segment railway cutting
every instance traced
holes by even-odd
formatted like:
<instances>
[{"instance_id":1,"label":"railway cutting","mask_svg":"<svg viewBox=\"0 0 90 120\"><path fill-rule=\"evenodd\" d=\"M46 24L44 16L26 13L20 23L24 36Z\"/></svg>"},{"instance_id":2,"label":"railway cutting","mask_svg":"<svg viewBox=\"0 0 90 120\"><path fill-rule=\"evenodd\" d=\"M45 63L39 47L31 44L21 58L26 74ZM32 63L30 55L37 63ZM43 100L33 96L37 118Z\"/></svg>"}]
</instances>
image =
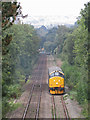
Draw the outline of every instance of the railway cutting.
<instances>
[{"instance_id":1,"label":"railway cutting","mask_svg":"<svg viewBox=\"0 0 90 120\"><path fill-rule=\"evenodd\" d=\"M27 86L28 87L27 92L28 90L28 96L24 96L27 98L24 98L25 103L23 103L23 107L25 108L19 110L18 108L15 112L13 112L12 116L9 117L12 118L22 118L22 120L26 119L27 117L28 119L32 118L36 120L39 118L45 118L50 119L48 118L54 119L59 118L63 118L67 120L67 119L69 120L70 118L68 110L63 99L63 95L54 95L50 94L49 90L48 81L48 68L52 66L56 66L55 65L54 59L52 55L40 54L39 60L37 61L37 65L35 69L33 71L31 81ZM24 97L23 94L22 96Z\"/></svg>"}]
</instances>

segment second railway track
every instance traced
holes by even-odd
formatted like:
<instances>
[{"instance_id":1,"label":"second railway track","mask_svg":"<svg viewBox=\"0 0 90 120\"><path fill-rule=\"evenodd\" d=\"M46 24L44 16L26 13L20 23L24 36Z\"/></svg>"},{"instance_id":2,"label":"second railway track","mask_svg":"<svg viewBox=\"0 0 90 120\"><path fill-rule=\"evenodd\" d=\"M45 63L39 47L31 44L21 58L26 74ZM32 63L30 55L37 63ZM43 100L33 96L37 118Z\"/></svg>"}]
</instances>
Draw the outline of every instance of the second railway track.
<instances>
[{"instance_id":1,"label":"second railway track","mask_svg":"<svg viewBox=\"0 0 90 120\"><path fill-rule=\"evenodd\" d=\"M41 98L42 90L43 77L46 65L46 59L47 59L45 55L42 55L39 60L37 68L35 69L32 77L33 83L32 82L32 87L30 92L30 96L29 96L27 104L22 117L23 120L26 118L35 118L37 120L39 116L39 111Z\"/></svg>"}]
</instances>

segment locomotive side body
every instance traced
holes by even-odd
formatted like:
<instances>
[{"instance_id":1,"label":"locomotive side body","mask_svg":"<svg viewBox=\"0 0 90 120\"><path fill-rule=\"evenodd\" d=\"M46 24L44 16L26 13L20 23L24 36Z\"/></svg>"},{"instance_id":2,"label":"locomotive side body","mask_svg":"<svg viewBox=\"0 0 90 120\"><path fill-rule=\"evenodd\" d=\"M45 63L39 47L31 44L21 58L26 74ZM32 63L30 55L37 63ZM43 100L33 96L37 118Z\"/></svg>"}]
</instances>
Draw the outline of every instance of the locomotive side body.
<instances>
[{"instance_id":1,"label":"locomotive side body","mask_svg":"<svg viewBox=\"0 0 90 120\"><path fill-rule=\"evenodd\" d=\"M48 75L49 79L48 77L49 92L52 94L63 94L64 92L64 74L60 68L56 66L52 66L54 67L50 67L48 71Z\"/></svg>"}]
</instances>

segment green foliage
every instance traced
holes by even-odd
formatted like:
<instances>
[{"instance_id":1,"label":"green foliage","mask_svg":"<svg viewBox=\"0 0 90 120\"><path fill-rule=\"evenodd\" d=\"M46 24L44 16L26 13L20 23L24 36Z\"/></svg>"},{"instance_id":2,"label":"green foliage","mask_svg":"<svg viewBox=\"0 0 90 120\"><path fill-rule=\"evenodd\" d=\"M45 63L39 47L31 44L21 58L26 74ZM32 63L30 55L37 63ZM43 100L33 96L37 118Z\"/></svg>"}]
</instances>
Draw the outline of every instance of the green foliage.
<instances>
[{"instance_id":1,"label":"green foliage","mask_svg":"<svg viewBox=\"0 0 90 120\"><path fill-rule=\"evenodd\" d=\"M55 48L56 48L57 44L56 36L57 30L57 28L53 28L49 30L45 37L44 48L45 46L46 51L51 52L53 53Z\"/></svg>"},{"instance_id":2,"label":"green foliage","mask_svg":"<svg viewBox=\"0 0 90 120\"><path fill-rule=\"evenodd\" d=\"M83 110L84 115L87 116L87 108L88 108L86 100L87 102L88 100L88 83L87 85L88 77L87 72L84 71L84 68L83 70L79 68L75 65L71 66L68 62L64 62L62 66L63 72L64 70L65 78L65 84L67 84L71 92L70 93L70 97L73 101L73 99L77 99L78 102L82 105L84 109Z\"/></svg>"},{"instance_id":3,"label":"green foliage","mask_svg":"<svg viewBox=\"0 0 90 120\"><path fill-rule=\"evenodd\" d=\"M9 109L8 98L7 97L3 97L2 104L2 116L5 117L5 115Z\"/></svg>"},{"instance_id":4,"label":"green foliage","mask_svg":"<svg viewBox=\"0 0 90 120\"><path fill-rule=\"evenodd\" d=\"M80 12L81 16L85 21L84 23L86 27L87 29L88 27L88 32L90 32L90 21L89 23L90 19L90 2L86 3L88 4L84 4L85 8L80 10L82 11ZM77 21L80 23L82 21Z\"/></svg>"},{"instance_id":5,"label":"green foliage","mask_svg":"<svg viewBox=\"0 0 90 120\"><path fill-rule=\"evenodd\" d=\"M62 51L64 45L64 41L65 41L67 37L67 33L71 33L72 31L72 29L70 28L66 28L68 27L61 25L63 26L58 26L57 34L56 35L56 39L58 43L57 46L57 51L56 52L60 54Z\"/></svg>"},{"instance_id":6,"label":"green foliage","mask_svg":"<svg viewBox=\"0 0 90 120\"><path fill-rule=\"evenodd\" d=\"M74 90L70 91L70 98L71 100L75 100L77 96L77 91L72 91Z\"/></svg>"},{"instance_id":7,"label":"green foliage","mask_svg":"<svg viewBox=\"0 0 90 120\"><path fill-rule=\"evenodd\" d=\"M83 21L82 25L79 26L73 33L74 37L75 36L73 40L75 45L74 46L74 52L76 56L75 59L76 64L81 65L79 66L84 66L87 70L87 65L88 61L87 63L88 57L88 32L86 28L85 30L85 25L83 25L84 21L81 20L82 23Z\"/></svg>"},{"instance_id":8,"label":"green foliage","mask_svg":"<svg viewBox=\"0 0 90 120\"><path fill-rule=\"evenodd\" d=\"M72 34L68 34L66 40L64 41L64 45L63 49L62 54L63 59L67 59L68 63L72 65L73 63L74 65L74 60L75 54L73 53L74 45L74 40L73 42L74 36Z\"/></svg>"},{"instance_id":9,"label":"green foliage","mask_svg":"<svg viewBox=\"0 0 90 120\"><path fill-rule=\"evenodd\" d=\"M54 42L48 41L44 43L44 46L46 50L53 53L55 48L56 48L56 43Z\"/></svg>"},{"instance_id":10,"label":"green foliage","mask_svg":"<svg viewBox=\"0 0 90 120\"><path fill-rule=\"evenodd\" d=\"M12 40L12 35L7 33L5 35L4 33L7 28L11 27L16 19L16 16L22 14L21 9L20 3L14 2L2 2L2 36L3 34L2 39L2 55L6 55L8 52L7 46L9 45Z\"/></svg>"},{"instance_id":11,"label":"green foliage","mask_svg":"<svg viewBox=\"0 0 90 120\"><path fill-rule=\"evenodd\" d=\"M70 89L74 89L75 88L77 83L80 78L81 75L79 71L78 73L78 68L74 65L75 66L71 66L68 62L64 62L62 66L63 72L64 70L65 77L65 81L68 85Z\"/></svg>"},{"instance_id":12,"label":"green foliage","mask_svg":"<svg viewBox=\"0 0 90 120\"><path fill-rule=\"evenodd\" d=\"M58 28L55 28L55 27L49 30L47 34L46 35L45 39L44 46L46 50L46 51L58 54L59 53L61 53L63 48L64 42L66 38L67 33L72 31L72 29L68 28L65 26L58 26Z\"/></svg>"},{"instance_id":13,"label":"green foliage","mask_svg":"<svg viewBox=\"0 0 90 120\"><path fill-rule=\"evenodd\" d=\"M14 2L2 2L2 30L4 30L11 26L14 22L16 20L16 16L21 13L21 8L20 3ZM12 21L11 19L12 17Z\"/></svg>"},{"instance_id":14,"label":"green foliage","mask_svg":"<svg viewBox=\"0 0 90 120\"><path fill-rule=\"evenodd\" d=\"M18 107L19 107L20 104L18 103L16 104L13 102L15 98L16 100L18 96L19 97L21 94L21 88L20 84L10 85L8 86L4 84L5 85L1 88L3 88L2 92L3 90L3 94L2 105L2 113L4 118L6 114L6 113L10 111L14 110Z\"/></svg>"},{"instance_id":15,"label":"green foliage","mask_svg":"<svg viewBox=\"0 0 90 120\"><path fill-rule=\"evenodd\" d=\"M83 108L83 113L87 118L88 116L88 99L88 86L90 83L88 79L88 56L90 48L89 47L88 43L88 39L90 35L89 31L88 33L87 19L89 16L88 11L90 7L90 3L87 3L87 5L85 5L85 9L83 10L81 10L81 16L79 17L77 22L78 24L77 28L74 29L73 32L68 34L66 40L65 39L63 49L61 54L62 55L60 55L65 62L63 62L62 68L65 74L65 81L68 85L71 91L70 94L71 99L77 99L78 102L82 105L84 109Z\"/></svg>"},{"instance_id":16,"label":"green foliage","mask_svg":"<svg viewBox=\"0 0 90 120\"><path fill-rule=\"evenodd\" d=\"M13 85L11 85L8 87L7 96L9 98L18 98L16 97L20 96L21 88L21 86L17 84Z\"/></svg>"},{"instance_id":17,"label":"green foliage","mask_svg":"<svg viewBox=\"0 0 90 120\"><path fill-rule=\"evenodd\" d=\"M13 103L14 99L9 100L7 97L4 97L2 103L2 114L3 118L4 118L8 110L8 112L9 112L14 110L21 106L23 106L19 103L14 103L14 101Z\"/></svg>"},{"instance_id":18,"label":"green foliage","mask_svg":"<svg viewBox=\"0 0 90 120\"><path fill-rule=\"evenodd\" d=\"M13 98L14 99L16 99L21 93L21 86L23 83L21 81L25 82L24 81L27 74L29 76L31 74L33 67L35 63L38 58L38 52L40 40L37 35L35 30L33 26L28 25L24 24L14 24L14 25L4 31L3 36L3 37L10 34L12 37L12 41L7 46L5 49L7 52L8 50L7 54L3 55L2 58L2 86L3 104L3 109L4 107L3 113L6 113L8 107L13 110L14 105L8 102Z\"/></svg>"}]
</instances>

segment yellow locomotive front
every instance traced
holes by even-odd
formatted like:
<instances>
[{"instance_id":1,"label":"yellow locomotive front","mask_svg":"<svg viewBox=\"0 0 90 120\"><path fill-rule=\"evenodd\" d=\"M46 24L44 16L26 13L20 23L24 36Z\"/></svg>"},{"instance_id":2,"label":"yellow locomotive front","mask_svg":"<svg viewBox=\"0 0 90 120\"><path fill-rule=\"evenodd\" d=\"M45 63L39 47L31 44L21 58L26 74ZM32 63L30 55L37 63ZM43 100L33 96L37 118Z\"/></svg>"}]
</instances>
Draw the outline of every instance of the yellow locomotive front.
<instances>
[{"instance_id":1,"label":"yellow locomotive front","mask_svg":"<svg viewBox=\"0 0 90 120\"><path fill-rule=\"evenodd\" d=\"M50 67L48 73L49 73L48 76L49 74L48 78L49 77L48 81L49 87L49 92L52 94L63 94L64 92L64 74L61 69L62 68L60 68L56 66L52 66L54 67Z\"/></svg>"}]
</instances>

